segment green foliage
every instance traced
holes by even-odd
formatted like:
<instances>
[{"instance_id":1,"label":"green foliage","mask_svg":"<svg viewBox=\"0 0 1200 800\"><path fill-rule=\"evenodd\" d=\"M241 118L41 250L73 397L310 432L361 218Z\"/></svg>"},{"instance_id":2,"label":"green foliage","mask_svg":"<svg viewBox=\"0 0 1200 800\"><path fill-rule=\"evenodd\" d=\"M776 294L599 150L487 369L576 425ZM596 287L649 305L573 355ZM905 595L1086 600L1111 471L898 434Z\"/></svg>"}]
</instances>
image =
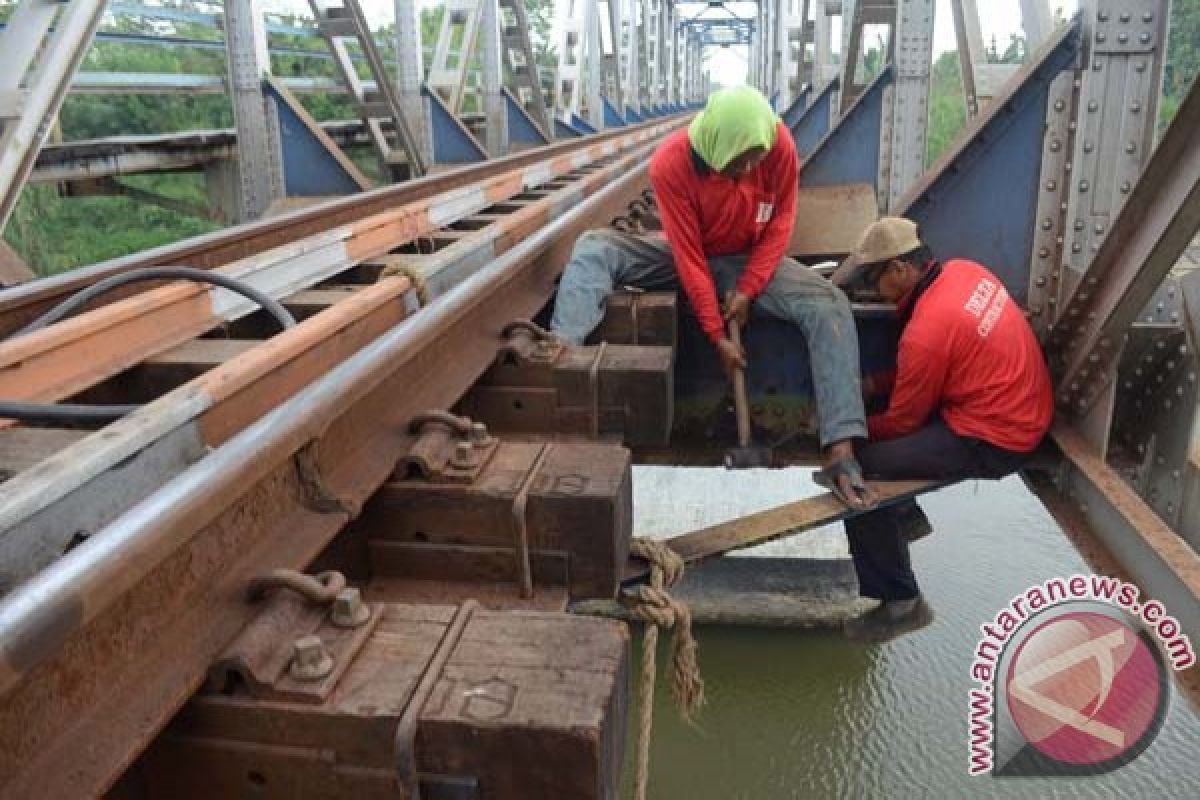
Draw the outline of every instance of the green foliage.
<instances>
[{"instance_id":1,"label":"green foliage","mask_svg":"<svg viewBox=\"0 0 1200 800\"><path fill-rule=\"evenodd\" d=\"M929 119L927 142L927 164L932 164L949 146L959 134L966 122L966 109L961 80L961 70L957 52L949 51L941 54L934 63L930 84Z\"/></svg>"},{"instance_id":2,"label":"green foliage","mask_svg":"<svg viewBox=\"0 0 1200 800\"><path fill-rule=\"evenodd\" d=\"M1160 104L1159 123L1160 130L1165 128L1173 117L1191 85L1200 73L1200 0L1172 0L1167 59L1164 71L1163 96Z\"/></svg>"}]
</instances>

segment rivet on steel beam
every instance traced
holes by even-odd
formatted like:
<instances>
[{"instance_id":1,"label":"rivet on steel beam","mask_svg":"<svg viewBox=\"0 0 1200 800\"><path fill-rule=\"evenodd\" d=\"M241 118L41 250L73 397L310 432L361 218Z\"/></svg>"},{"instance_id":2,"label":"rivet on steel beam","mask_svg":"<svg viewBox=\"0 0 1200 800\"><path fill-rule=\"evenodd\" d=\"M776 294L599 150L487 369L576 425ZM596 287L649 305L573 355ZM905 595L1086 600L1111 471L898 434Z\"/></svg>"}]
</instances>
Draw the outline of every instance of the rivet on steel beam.
<instances>
[{"instance_id":1,"label":"rivet on steel beam","mask_svg":"<svg viewBox=\"0 0 1200 800\"><path fill-rule=\"evenodd\" d=\"M343 628L352 628L359 627L367 622L371 615L370 609L362 600L360 589L348 586L336 595L331 612L331 621L335 626Z\"/></svg>"},{"instance_id":2,"label":"rivet on steel beam","mask_svg":"<svg viewBox=\"0 0 1200 800\"><path fill-rule=\"evenodd\" d=\"M319 636L310 634L296 639L293 645L293 652L292 659L289 665L289 673L291 677L299 681L316 681L328 676L333 670L334 662Z\"/></svg>"}]
</instances>

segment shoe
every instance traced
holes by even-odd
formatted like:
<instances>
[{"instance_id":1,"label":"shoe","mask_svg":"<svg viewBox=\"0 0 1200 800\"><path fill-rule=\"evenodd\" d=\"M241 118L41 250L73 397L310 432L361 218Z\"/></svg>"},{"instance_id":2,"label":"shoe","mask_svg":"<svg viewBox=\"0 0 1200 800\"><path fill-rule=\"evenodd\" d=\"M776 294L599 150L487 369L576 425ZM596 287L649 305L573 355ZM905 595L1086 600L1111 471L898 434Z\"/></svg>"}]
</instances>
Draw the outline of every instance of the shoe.
<instances>
[{"instance_id":1,"label":"shoe","mask_svg":"<svg viewBox=\"0 0 1200 800\"><path fill-rule=\"evenodd\" d=\"M844 634L850 640L864 643L881 644L924 628L933 622L934 612L919 593L915 598L882 603L874 609L858 617L847 620L844 625Z\"/></svg>"},{"instance_id":2,"label":"shoe","mask_svg":"<svg viewBox=\"0 0 1200 800\"><path fill-rule=\"evenodd\" d=\"M911 544L928 536L933 532L932 526L924 512L919 506L913 505L910 512L905 513L897 519L899 527L899 536Z\"/></svg>"}]
</instances>

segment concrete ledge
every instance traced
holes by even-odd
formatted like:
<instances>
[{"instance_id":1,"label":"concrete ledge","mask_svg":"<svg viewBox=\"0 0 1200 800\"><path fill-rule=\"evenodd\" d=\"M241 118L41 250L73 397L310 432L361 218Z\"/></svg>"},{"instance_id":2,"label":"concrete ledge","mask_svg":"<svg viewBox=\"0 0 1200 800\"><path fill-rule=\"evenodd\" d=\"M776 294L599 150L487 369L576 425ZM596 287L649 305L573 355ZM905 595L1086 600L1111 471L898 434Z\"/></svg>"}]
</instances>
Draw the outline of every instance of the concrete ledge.
<instances>
[{"instance_id":1,"label":"concrete ledge","mask_svg":"<svg viewBox=\"0 0 1200 800\"><path fill-rule=\"evenodd\" d=\"M705 563L689 571L671 594L690 606L695 623L703 625L733 625L755 627L838 629L849 618L856 616L873 607L874 602L859 598L853 567L849 559L768 557L731 557ZM570 605L568 610L575 613L610 617L632 621L628 611L615 600L582 602Z\"/></svg>"}]
</instances>

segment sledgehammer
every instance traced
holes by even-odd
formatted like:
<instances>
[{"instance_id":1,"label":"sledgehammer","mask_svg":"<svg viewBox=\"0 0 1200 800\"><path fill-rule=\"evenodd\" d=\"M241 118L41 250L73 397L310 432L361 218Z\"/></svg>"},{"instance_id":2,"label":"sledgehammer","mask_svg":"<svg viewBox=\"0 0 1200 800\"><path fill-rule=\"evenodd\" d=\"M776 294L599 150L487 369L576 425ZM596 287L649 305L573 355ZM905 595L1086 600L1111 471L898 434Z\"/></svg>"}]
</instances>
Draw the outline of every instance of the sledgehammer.
<instances>
[{"instance_id":1,"label":"sledgehammer","mask_svg":"<svg viewBox=\"0 0 1200 800\"><path fill-rule=\"evenodd\" d=\"M771 448L751 445L751 424L743 369L739 368L734 371L732 379L736 420L737 426L738 446L726 450L724 462L727 469L741 469L761 467L770 467L772 463ZM729 337L741 350L740 327L735 318L729 323Z\"/></svg>"}]
</instances>

